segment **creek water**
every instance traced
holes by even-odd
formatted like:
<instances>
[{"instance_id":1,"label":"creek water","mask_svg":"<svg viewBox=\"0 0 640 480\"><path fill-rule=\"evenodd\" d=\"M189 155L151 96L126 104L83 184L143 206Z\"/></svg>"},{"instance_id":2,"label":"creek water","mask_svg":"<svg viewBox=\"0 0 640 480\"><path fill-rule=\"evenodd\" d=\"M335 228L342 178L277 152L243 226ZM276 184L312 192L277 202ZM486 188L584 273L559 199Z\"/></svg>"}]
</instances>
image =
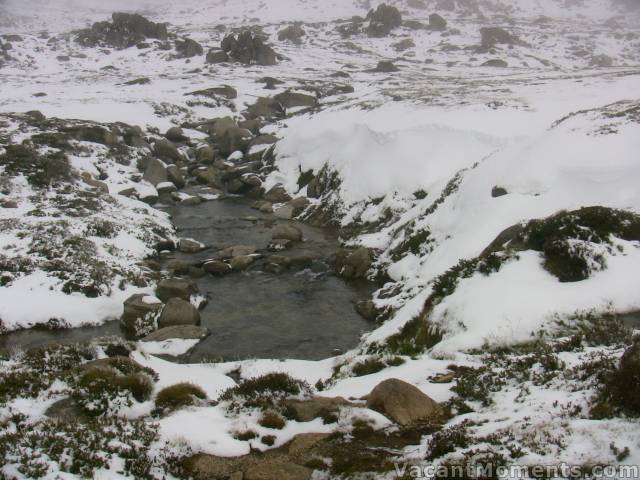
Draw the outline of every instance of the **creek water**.
<instances>
[{"instance_id":1,"label":"creek water","mask_svg":"<svg viewBox=\"0 0 640 480\"><path fill-rule=\"evenodd\" d=\"M270 241L272 228L279 223L293 223L303 231L304 241L277 254L294 257L306 256L314 259L310 267L303 270L290 270L276 274L262 270L266 260L260 260L247 271L220 276L205 275L194 278L202 295L209 301L201 312L201 323L212 333L179 361L193 362L255 358L291 358L315 360L325 358L356 346L361 335L375 326L355 313L354 304L370 297L376 286L366 281L346 281L329 273L326 259L340 247L336 232L296 222L278 219L273 215L252 209L248 199L233 197L205 202L195 206L158 206L171 215L180 237L197 239L211 248L196 254L174 252L163 254L161 262L165 267L171 260L183 260L190 263L197 263L213 256L217 250L234 245L253 245L268 258L266 248ZM105 336L124 336L116 320L100 326L61 330L29 329L0 336L0 350L25 349L52 342L67 343L82 342Z\"/></svg>"}]
</instances>

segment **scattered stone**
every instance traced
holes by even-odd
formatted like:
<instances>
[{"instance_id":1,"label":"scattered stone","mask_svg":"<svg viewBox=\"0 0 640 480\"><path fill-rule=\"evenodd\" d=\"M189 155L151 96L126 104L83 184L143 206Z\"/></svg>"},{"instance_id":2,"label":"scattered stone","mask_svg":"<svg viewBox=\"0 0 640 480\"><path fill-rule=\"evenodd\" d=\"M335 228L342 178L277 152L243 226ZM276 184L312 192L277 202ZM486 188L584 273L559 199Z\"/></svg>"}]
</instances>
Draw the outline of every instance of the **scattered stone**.
<instances>
[{"instance_id":1,"label":"scattered stone","mask_svg":"<svg viewBox=\"0 0 640 480\"><path fill-rule=\"evenodd\" d=\"M124 312L121 318L121 323L127 331L135 332L138 324L143 323L152 322L160 313L164 306L159 299L147 294L134 294L124 302Z\"/></svg>"},{"instance_id":2,"label":"scattered stone","mask_svg":"<svg viewBox=\"0 0 640 480\"><path fill-rule=\"evenodd\" d=\"M144 172L143 179L147 181L156 187L160 184L168 181L168 178L166 164L160 160L154 158L150 158L148 162Z\"/></svg>"},{"instance_id":3,"label":"scattered stone","mask_svg":"<svg viewBox=\"0 0 640 480\"><path fill-rule=\"evenodd\" d=\"M307 107L312 108L316 106L318 102L316 97L310 95L288 91L278 94L274 96L274 100L278 102L283 108L288 109L298 107Z\"/></svg>"},{"instance_id":4,"label":"scattered stone","mask_svg":"<svg viewBox=\"0 0 640 480\"><path fill-rule=\"evenodd\" d=\"M378 318L380 313L375 304L372 300L364 300L356 303L355 308L356 312L363 318L369 321L376 321Z\"/></svg>"},{"instance_id":5,"label":"scattered stone","mask_svg":"<svg viewBox=\"0 0 640 480\"><path fill-rule=\"evenodd\" d=\"M178 143L188 141L188 137L185 136L182 128L178 127L170 127L165 134L165 136L169 141Z\"/></svg>"},{"instance_id":6,"label":"scattered stone","mask_svg":"<svg viewBox=\"0 0 640 480\"><path fill-rule=\"evenodd\" d=\"M492 189L491 195L493 198L497 198L508 194L508 191L502 187L496 186L495 185Z\"/></svg>"},{"instance_id":7,"label":"scattered stone","mask_svg":"<svg viewBox=\"0 0 640 480\"><path fill-rule=\"evenodd\" d=\"M245 255L243 256L237 256L231 259L230 264L231 268L235 271L241 271L245 270L255 262L256 257L251 255Z\"/></svg>"},{"instance_id":8,"label":"scattered stone","mask_svg":"<svg viewBox=\"0 0 640 480\"><path fill-rule=\"evenodd\" d=\"M214 162L216 157L214 149L209 145L198 148L196 151L196 161L199 163L210 164Z\"/></svg>"},{"instance_id":9,"label":"scattered stone","mask_svg":"<svg viewBox=\"0 0 640 480\"><path fill-rule=\"evenodd\" d=\"M175 165L170 165L166 167L166 171L169 182L170 181L179 189L186 187L186 182L179 167Z\"/></svg>"},{"instance_id":10,"label":"scattered stone","mask_svg":"<svg viewBox=\"0 0 640 480\"><path fill-rule=\"evenodd\" d=\"M16 201L12 200L4 200L0 202L0 205L4 208L10 209L14 209L18 208L18 204Z\"/></svg>"},{"instance_id":11,"label":"scattered stone","mask_svg":"<svg viewBox=\"0 0 640 480\"><path fill-rule=\"evenodd\" d=\"M440 405L416 387L398 379L388 379L377 385L367 397L367 408L378 411L400 425L405 426L423 422L439 422L444 414Z\"/></svg>"},{"instance_id":12,"label":"scattered stone","mask_svg":"<svg viewBox=\"0 0 640 480\"><path fill-rule=\"evenodd\" d=\"M151 80L147 77L138 77L140 78L133 79L123 83L125 84L123 85L129 86L142 85L146 85L151 83Z\"/></svg>"},{"instance_id":13,"label":"scattered stone","mask_svg":"<svg viewBox=\"0 0 640 480\"><path fill-rule=\"evenodd\" d=\"M501 59L492 59L483 63L482 66L487 67L503 68L507 68L509 64L505 61Z\"/></svg>"},{"instance_id":14,"label":"scattered stone","mask_svg":"<svg viewBox=\"0 0 640 480\"><path fill-rule=\"evenodd\" d=\"M264 39L248 30L245 30L236 37L235 35L229 35L224 38L221 43L221 48L228 56L232 60L247 64L256 63L260 65L275 65L277 57L273 49L264 43Z\"/></svg>"},{"instance_id":15,"label":"scattered stone","mask_svg":"<svg viewBox=\"0 0 640 480\"><path fill-rule=\"evenodd\" d=\"M392 44L392 46L396 51L401 52L411 48L413 48L416 46L414 41L412 39L408 38Z\"/></svg>"},{"instance_id":16,"label":"scattered stone","mask_svg":"<svg viewBox=\"0 0 640 480\"><path fill-rule=\"evenodd\" d=\"M180 239L178 247L180 251L184 253L191 254L198 253L204 250L207 247L202 243L193 239L186 238L184 239Z\"/></svg>"},{"instance_id":17,"label":"scattered stone","mask_svg":"<svg viewBox=\"0 0 640 480\"><path fill-rule=\"evenodd\" d=\"M219 87L215 87L199 90L188 93L185 95L194 95L203 96L211 98L223 97L230 100L237 98L237 90L229 85L224 85Z\"/></svg>"},{"instance_id":18,"label":"scattered stone","mask_svg":"<svg viewBox=\"0 0 640 480\"><path fill-rule=\"evenodd\" d=\"M334 398L317 396L309 400L290 400L285 403L286 408L291 411L295 420L299 422L308 422L328 414L335 414L343 407L353 406L354 404L341 397Z\"/></svg>"},{"instance_id":19,"label":"scattered stone","mask_svg":"<svg viewBox=\"0 0 640 480\"><path fill-rule=\"evenodd\" d=\"M379 61L377 65L374 69L370 70L373 72L384 73L391 73L399 71L399 68L391 61Z\"/></svg>"},{"instance_id":20,"label":"scattered stone","mask_svg":"<svg viewBox=\"0 0 640 480\"><path fill-rule=\"evenodd\" d=\"M152 333L141 339L142 342L159 342L174 339L202 339L208 336L210 332L206 328L194 325L175 325L159 329Z\"/></svg>"},{"instance_id":21,"label":"scattered stone","mask_svg":"<svg viewBox=\"0 0 640 480\"><path fill-rule=\"evenodd\" d=\"M484 27L480 29L481 37L481 45L485 48L490 48L498 44L514 44L518 42L518 38L513 35L507 31L501 28L497 27Z\"/></svg>"},{"instance_id":22,"label":"scattered stone","mask_svg":"<svg viewBox=\"0 0 640 480\"><path fill-rule=\"evenodd\" d=\"M384 4L380 4L376 10L371 9L366 18L370 23L366 30L368 35L371 37L383 37L389 35L393 29L400 27L402 24L402 17L398 9L395 7Z\"/></svg>"},{"instance_id":23,"label":"scattered stone","mask_svg":"<svg viewBox=\"0 0 640 480\"><path fill-rule=\"evenodd\" d=\"M198 292L197 286L192 281L174 278L170 279L166 279L159 282L156 291L158 298L165 302L172 298L179 298L186 301L189 301L192 295Z\"/></svg>"},{"instance_id":24,"label":"scattered stone","mask_svg":"<svg viewBox=\"0 0 640 480\"><path fill-rule=\"evenodd\" d=\"M89 29L81 30L76 38L77 42L86 47L94 47L99 45L108 46L119 49L129 48L149 38L162 40L166 40L168 36L166 25L152 22L142 16L137 14L119 13L112 13L112 22L105 21L96 23Z\"/></svg>"},{"instance_id":25,"label":"scattered stone","mask_svg":"<svg viewBox=\"0 0 640 480\"><path fill-rule=\"evenodd\" d=\"M206 63L213 64L225 63L229 61L229 55L225 51L217 49L212 49L207 52L206 58Z\"/></svg>"},{"instance_id":26,"label":"scattered stone","mask_svg":"<svg viewBox=\"0 0 640 480\"><path fill-rule=\"evenodd\" d=\"M95 188L101 192L108 194L109 193L109 189L108 185L104 182L94 179L90 173L85 171L81 173L81 177L86 184L94 188ZM8 206L4 208L9 208Z\"/></svg>"},{"instance_id":27,"label":"scattered stone","mask_svg":"<svg viewBox=\"0 0 640 480\"><path fill-rule=\"evenodd\" d=\"M282 30L278 32L278 37L279 41L289 41L296 44L300 44L302 41L302 37L306 36L306 33L299 23L289 26Z\"/></svg>"},{"instance_id":28,"label":"scattered stone","mask_svg":"<svg viewBox=\"0 0 640 480\"><path fill-rule=\"evenodd\" d=\"M188 301L178 298L170 298L162 311L158 320L158 327L162 328L179 325L199 325L200 321L200 314L196 308Z\"/></svg>"},{"instance_id":29,"label":"scattered stone","mask_svg":"<svg viewBox=\"0 0 640 480\"><path fill-rule=\"evenodd\" d=\"M447 27L447 22L443 17L436 13L429 15L429 27L434 30L445 30Z\"/></svg>"},{"instance_id":30,"label":"scattered stone","mask_svg":"<svg viewBox=\"0 0 640 480\"><path fill-rule=\"evenodd\" d=\"M291 200L291 197L282 186L274 186L264 195L264 199L272 203L285 203Z\"/></svg>"},{"instance_id":31,"label":"scattered stone","mask_svg":"<svg viewBox=\"0 0 640 480\"><path fill-rule=\"evenodd\" d=\"M216 255L216 259L221 260L227 260L239 256L243 256L252 255L256 253L257 249L255 246L243 245L238 245L229 247L219 251Z\"/></svg>"},{"instance_id":32,"label":"scattered stone","mask_svg":"<svg viewBox=\"0 0 640 480\"><path fill-rule=\"evenodd\" d=\"M363 246L352 251L348 250L340 250L329 260L335 273L346 278L366 278L368 272L371 267L373 261L371 251Z\"/></svg>"},{"instance_id":33,"label":"scattered stone","mask_svg":"<svg viewBox=\"0 0 640 480\"><path fill-rule=\"evenodd\" d=\"M179 58L190 58L204 54L203 47L199 43L192 39L188 38L181 39L175 40L175 47Z\"/></svg>"},{"instance_id":34,"label":"scattered stone","mask_svg":"<svg viewBox=\"0 0 640 480\"><path fill-rule=\"evenodd\" d=\"M202 267L204 271L210 274L215 275L225 275L231 273L232 269L231 265L225 262L216 260L211 260L204 263Z\"/></svg>"},{"instance_id":35,"label":"scattered stone","mask_svg":"<svg viewBox=\"0 0 640 480\"><path fill-rule=\"evenodd\" d=\"M175 162L179 162L183 161L183 157L175 145L170 141L164 138L163 138L156 141L154 145L154 152L157 156L161 158L165 158Z\"/></svg>"},{"instance_id":36,"label":"scattered stone","mask_svg":"<svg viewBox=\"0 0 640 480\"><path fill-rule=\"evenodd\" d=\"M303 234L301 230L297 227L293 225L287 224L278 224L272 231L272 236L273 240L287 240L293 242L298 242L302 240Z\"/></svg>"}]
</instances>

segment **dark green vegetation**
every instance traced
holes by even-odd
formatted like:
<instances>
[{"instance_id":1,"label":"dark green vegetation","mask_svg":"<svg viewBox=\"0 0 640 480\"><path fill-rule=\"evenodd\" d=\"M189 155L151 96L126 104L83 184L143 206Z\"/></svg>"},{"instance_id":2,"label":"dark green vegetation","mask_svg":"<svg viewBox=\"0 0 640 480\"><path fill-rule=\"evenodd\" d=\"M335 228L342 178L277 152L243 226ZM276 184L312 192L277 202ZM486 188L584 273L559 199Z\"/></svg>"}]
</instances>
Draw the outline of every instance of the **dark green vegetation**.
<instances>
[{"instance_id":1,"label":"dark green vegetation","mask_svg":"<svg viewBox=\"0 0 640 480\"><path fill-rule=\"evenodd\" d=\"M352 368L352 373L356 376L363 376L376 373L388 367L398 366L404 363L404 359L397 357L383 358L374 357L363 360L355 364Z\"/></svg>"},{"instance_id":2,"label":"dark green vegetation","mask_svg":"<svg viewBox=\"0 0 640 480\"><path fill-rule=\"evenodd\" d=\"M46 188L57 185L62 182L70 182L75 176L72 171L68 160L65 154L61 152L54 152L42 154L26 145L7 145L5 148L6 152L0 156L0 165L5 167L4 174L11 176L22 174L26 177L30 184L38 188Z\"/></svg>"},{"instance_id":3,"label":"dark green vegetation","mask_svg":"<svg viewBox=\"0 0 640 480\"><path fill-rule=\"evenodd\" d=\"M166 413L196 404L208 398L206 394L199 386L189 383L181 383L174 385L162 389L157 395L155 401L157 411Z\"/></svg>"},{"instance_id":4,"label":"dark green vegetation","mask_svg":"<svg viewBox=\"0 0 640 480\"><path fill-rule=\"evenodd\" d=\"M272 409L277 410L280 406L281 401L288 397L309 394L311 390L309 386L305 383L295 379L284 373L271 373L264 376L248 379L231 388L223 393L220 400L230 402L230 409L237 411L243 408L256 408L264 410Z\"/></svg>"}]
</instances>

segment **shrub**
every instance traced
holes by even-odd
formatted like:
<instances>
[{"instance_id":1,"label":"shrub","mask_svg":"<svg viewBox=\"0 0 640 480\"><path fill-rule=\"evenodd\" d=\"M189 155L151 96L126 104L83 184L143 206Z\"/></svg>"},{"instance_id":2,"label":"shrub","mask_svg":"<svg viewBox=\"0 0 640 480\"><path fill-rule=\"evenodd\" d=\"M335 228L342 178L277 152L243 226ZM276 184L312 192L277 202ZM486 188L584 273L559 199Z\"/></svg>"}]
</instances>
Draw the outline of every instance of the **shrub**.
<instances>
[{"instance_id":1,"label":"shrub","mask_svg":"<svg viewBox=\"0 0 640 480\"><path fill-rule=\"evenodd\" d=\"M382 370L386 367L385 363L380 360L376 358L370 358L357 363L352 367L352 371L355 376L364 376L376 373Z\"/></svg>"},{"instance_id":2,"label":"shrub","mask_svg":"<svg viewBox=\"0 0 640 480\"><path fill-rule=\"evenodd\" d=\"M229 389L222 394L221 400L230 402L230 408L238 410L244 407L253 408L258 408L264 410L278 407L278 403L287 397L310 393L311 389L306 383L295 379L284 373L272 373L263 376L245 380L236 386Z\"/></svg>"},{"instance_id":3,"label":"shrub","mask_svg":"<svg viewBox=\"0 0 640 480\"><path fill-rule=\"evenodd\" d=\"M180 383L165 388L158 392L155 402L157 410L162 411L173 411L196 404L201 400L205 400L207 397L206 393L197 385L190 383Z\"/></svg>"},{"instance_id":4,"label":"shrub","mask_svg":"<svg viewBox=\"0 0 640 480\"><path fill-rule=\"evenodd\" d=\"M265 412L262 416L258 423L262 426L266 428L279 430L283 429L286 423L285 419L276 412Z\"/></svg>"}]
</instances>

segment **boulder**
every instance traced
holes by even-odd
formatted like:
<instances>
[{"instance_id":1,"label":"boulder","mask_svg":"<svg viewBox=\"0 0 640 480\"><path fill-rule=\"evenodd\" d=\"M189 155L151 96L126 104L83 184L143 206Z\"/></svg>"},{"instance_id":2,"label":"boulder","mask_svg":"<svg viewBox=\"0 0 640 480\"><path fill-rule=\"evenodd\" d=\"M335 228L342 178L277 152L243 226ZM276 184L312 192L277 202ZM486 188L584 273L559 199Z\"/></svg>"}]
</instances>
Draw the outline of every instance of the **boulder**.
<instances>
[{"instance_id":1,"label":"boulder","mask_svg":"<svg viewBox=\"0 0 640 480\"><path fill-rule=\"evenodd\" d=\"M150 295L144 294L134 294L124 302L124 311L121 317L121 323L127 331L136 331L136 325L142 323L150 323L159 315L164 306L161 300Z\"/></svg>"},{"instance_id":2,"label":"boulder","mask_svg":"<svg viewBox=\"0 0 640 480\"><path fill-rule=\"evenodd\" d=\"M230 264L231 268L235 271L243 271L250 267L255 261L257 257L250 255L244 255L242 256L237 256L231 259Z\"/></svg>"},{"instance_id":3,"label":"boulder","mask_svg":"<svg viewBox=\"0 0 640 480\"><path fill-rule=\"evenodd\" d=\"M162 328L152 333L141 339L142 342L159 342L174 339L202 339L209 335L209 331L206 328L194 325L176 325Z\"/></svg>"},{"instance_id":4,"label":"boulder","mask_svg":"<svg viewBox=\"0 0 640 480\"><path fill-rule=\"evenodd\" d=\"M310 95L288 91L278 94L273 97L281 106L287 109L298 107L309 107L311 108L316 106L318 102L316 97Z\"/></svg>"},{"instance_id":5,"label":"boulder","mask_svg":"<svg viewBox=\"0 0 640 480\"><path fill-rule=\"evenodd\" d=\"M178 189L184 188L186 186L186 182L179 167L175 165L169 165L166 169L168 180L172 182Z\"/></svg>"},{"instance_id":6,"label":"boulder","mask_svg":"<svg viewBox=\"0 0 640 480\"><path fill-rule=\"evenodd\" d=\"M210 98L214 98L222 97L226 99L231 100L237 98L237 90L229 85L222 85L224 86L214 87L198 90L186 94L184 95L199 96L204 96Z\"/></svg>"},{"instance_id":7,"label":"boulder","mask_svg":"<svg viewBox=\"0 0 640 480\"><path fill-rule=\"evenodd\" d=\"M156 289L156 294L158 298L165 302L172 298L179 298L189 302L191 295L198 293L198 288L192 281L175 278L161 280Z\"/></svg>"},{"instance_id":8,"label":"boulder","mask_svg":"<svg viewBox=\"0 0 640 480\"><path fill-rule=\"evenodd\" d=\"M217 260L210 260L203 263L202 267L204 271L210 274L215 275L225 275L231 273L232 269L231 265L225 262Z\"/></svg>"},{"instance_id":9,"label":"boulder","mask_svg":"<svg viewBox=\"0 0 640 480\"><path fill-rule=\"evenodd\" d=\"M306 33L300 24L295 24L289 26L278 32L278 41L289 41L296 44L300 44L302 41L302 37L306 36Z\"/></svg>"},{"instance_id":10,"label":"boulder","mask_svg":"<svg viewBox=\"0 0 640 480\"><path fill-rule=\"evenodd\" d=\"M107 184L99 180L94 179L90 173L85 171L81 173L81 177L86 184L104 193L109 193L109 188ZM17 203L15 207L7 207L5 204L5 208L17 208Z\"/></svg>"},{"instance_id":11,"label":"boulder","mask_svg":"<svg viewBox=\"0 0 640 480\"><path fill-rule=\"evenodd\" d=\"M196 240L188 238L183 238L185 239L180 239L178 247L180 251L184 253L191 254L198 253L204 250L206 247L204 244Z\"/></svg>"},{"instance_id":12,"label":"boulder","mask_svg":"<svg viewBox=\"0 0 640 480\"><path fill-rule=\"evenodd\" d=\"M443 17L436 13L434 13L429 16L429 27L434 30L445 30L447 26L447 22Z\"/></svg>"},{"instance_id":13,"label":"boulder","mask_svg":"<svg viewBox=\"0 0 640 480\"><path fill-rule=\"evenodd\" d=\"M371 37L383 37L389 35L392 30L401 26L402 24L402 17L399 10L395 7L384 4L380 4L376 10L371 10L365 19L369 21L369 24L366 30L368 35Z\"/></svg>"},{"instance_id":14,"label":"boulder","mask_svg":"<svg viewBox=\"0 0 640 480\"><path fill-rule=\"evenodd\" d=\"M372 70L373 72L382 73L391 73L399 71L399 68L391 61L379 61L376 67Z\"/></svg>"},{"instance_id":15,"label":"boulder","mask_svg":"<svg viewBox=\"0 0 640 480\"><path fill-rule=\"evenodd\" d=\"M170 298L163 309L158 320L158 327L161 328L169 327L179 325L198 325L200 322L200 314L196 308L188 301L178 298Z\"/></svg>"},{"instance_id":16,"label":"boulder","mask_svg":"<svg viewBox=\"0 0 640 480\"><path fill-rule=\"evenodd\" d=\"M168 182L163 182L156 185L156 189L159 195L164 195L171 194L177 192L177 188L172 182L166 181Z\"/></svg>"},{"instance_id":17,"label":"boulder","mask_svg":"<svg viewBox=\"0 0 640 480\"><path fill-rule=\"evenodd\" d=\"M156 141L154 145L154 152L158 157L168 159L174 162L179 162L183 161L183 157L175 145L170 141L163 138Z\"/></svg>"},{"instance_id":18,"label":"boulder","mask_svg":"<svg viewBox=\"0 0 640 480\"><path fill-rule=\"evenodd\" d=\"M287 409L292 413L295 420L299 422L309 422L324 415L337 413L341 407L353 406L354 404L341 397L330 398L318 396L308 400L291 400L284 402Z\"/></svg>"},{"instance_id":19,"label":"boulder","mask_svg":"<svg viewBox=\"0 0 640 480\"><path fill-rule=\"evenodd\" d=\"M189 58L205 54L204 53L204 49L199 43L192 39L188 38L178 39L175 42L175 47L179 58Z\"/></svg>"},{"instance_id":20,"label":"boulder","mask_svg":"<svg viewBox=\"0 0 640 480\"><path fill-rule=\"evenodd\" d=\"M189 139L184 135L184 131L179 127L170 127L164 135L166 139L172 142L183 142Z\"/></svg>"},{"instance_id":21,"label":"boulder","mask_svg":"<svg viewBox=\"0 0 640 480\"><path fill-rule=\"evenodd\" d=\"M302 231L297 227L293 225L287 224L280 224L273 228L272 233L272 240L287 240L293 242L301 241L303 236Z\"/></svg>"},{"instance_id":22,"label":"boulder","mask_svg":"<svg viewBox=\"0 0 640 480\"><path fill-rule=\"evenodd\" d=\"M416 46L414 41L412 39L408 38L407 38L393 44L392 46L396 51L401 52L406 50L410 48L414 48Z\"/></svg>"},{"instance_id":23,"label":"boulder","mask_svg":"<svg viewBox=\"0 0 640 480\"><path fill-rule=\"evenodd\" d=\"M492 59L483 63L482 66L486 67L503 68L504 68L508 67L508 63L505 61L501 59Z\"/></svg>"},{"instance_id":24,"label":"boulder","mask_svg":"<svg viewBox=\"0 0 640 480\"><path fill-rule=\"evenodd\" d=\"M335 273L346 278L366 278L368 272L371 267L373 259L371 251L363 246L354 250L340 250L329 260Z\"/></svg>"},{"instance_id":25,"label":"boulder","mask_svg":"<svg viewBox=\"0 0 640 480\"><path fill-rule=\"evenodd\" d=\"M215 137L222 155L227 156L236 151L244 152L247 148L253 136L250 131L239 127L228 128L222 135Z\"/></svg>"},{"instance_id":26,"label":"boulder","mask_svg":"<svg viewBox=\"0 0 640 480\"><path fill-rule=\"evenodd\" d=\"M288 220L288 219L292 219L294 216L294 210L293 206L289 205L284 205L272 211L274 215L278 218Z\"/></svg>"},{"instance_id":27,"label":"boulder","mask_svg":"<svg viewBox=\"0 0 640 480\"><path fill-rule=\"evenodd\" d=\"M218 49L212 49L207 52L206 58L206 63L213 64L225 63L229 61L229 55L225 51Z\"/></svg>"},{"instance_id":28,"label":"boulder","mask_svg":"<svg viewBox=\"0 0 640 480\"><path fill-rule=\"evenodd\" d=\"M210 146L206 145L201 147L196 150L196 161L199 163L210 164L214 162L216 157L215 156L215 150Z\"/></svg>"},{"instance_id":29,"label":"boulder","mask_svg":"<svg viewBox=\"0 0 640 480\"><path fill-rule=\"evenodd\" d=\"M481 38L481 42L482 46L486 48L490 48L498 44L512 44L517 43L517 37L516 37L507 31L501 28L497 27L484 27L480 29Z\"/></svg>"},{"instance_id":30,"label":"boulder","mask_svg":"<svg viewBox=\"0 0 640 480\"><path fill-rule=\"evenodd\" d=\"M388 379L377 385L367 397L367 408L378 411L400 425L405 426L426 422L438 422L442 420L443 411L440 405L416 387L398 379Z\"/></svg>"},{"instance_id":31,"label":"boulder","mask_svg":"<svg viewBox=\"0 0 640 480\"><path fill-rule=\"evenodd\" d=\"M117 12L112 14L112 22L105 21L96 23L90 28L81 30L76 37L76 41L84 46L93 47L100 45L121 49L131 47L149 38L162 40L166 40L168 36L167 28L165 24L155 23L138 14L121 13Z\"/></svg>"},{"instance_id":32,"label":"boulder","mask_svg":"<svg viewBox=\"0 0 640 480\"><path fill-rule=\"evenodd\" d=\"M264 195L264 199L269 202L274 203L285 203L291 200L291 197L282 186L274 186Z\"/></svg>"},{"instance_id":33,"label":"boulder","mask_svg":"<svg viewBox=\"0 0 640 480\"><path fill-rule=\"evenodd\" d=\"M160 160L153 158L148 161L144 172L143 179L149 182L155 187L159 184L168 181L168 176L167 171L166 164Z\"/></svg>"},{"instance_id":34,"label":"boulder","mask_svg":"<svg viewBox=\"0 0 640 480\"><path fill-rule=\"evenodd\" d=\"M594 67L605 68L612 67L614 62L613 58L604 54L594 56L590 59L589 66Z\"/></svg>"},{"instance_id":35,"label":"boulder","mask_svg":"<svg viewBox=\"0 0 640 480\"><path fill-rule=\"evenodd\" d=\"M255 63L261 65L275 65L277 58L276 54L273 49L264 43L264 39L248 30L246 30L237 35L229 35L224 38L221 43L221 48L228 56L231 60L247 64Z\"/></svg>"}]
</instances>

